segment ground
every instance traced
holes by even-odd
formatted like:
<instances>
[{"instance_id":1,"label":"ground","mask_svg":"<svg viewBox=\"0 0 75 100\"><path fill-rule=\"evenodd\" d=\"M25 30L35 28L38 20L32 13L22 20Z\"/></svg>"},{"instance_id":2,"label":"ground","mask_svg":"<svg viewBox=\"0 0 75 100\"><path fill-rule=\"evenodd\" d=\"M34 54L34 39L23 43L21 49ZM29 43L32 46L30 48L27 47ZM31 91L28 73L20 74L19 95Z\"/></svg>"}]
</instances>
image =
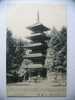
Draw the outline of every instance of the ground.
<instances>
[{"instance_id":1,"label":"ground","mask_svg":"<svg viewBox=\"0 0 75 100\"><path fill-rule=\"evenodd\" d=\"M7 95L10 96L66 96L66 80L63 79L60 73L58 75L58 80L54 80L55 74L56 73L51 73L53 72L49 73L48 74L48 78L43 80L41 80L41 79L36 82L37 81L34 81L30 80L32 81L27 81L15 83L8 84L7 87Z\"/></svg>"}]
</instances>

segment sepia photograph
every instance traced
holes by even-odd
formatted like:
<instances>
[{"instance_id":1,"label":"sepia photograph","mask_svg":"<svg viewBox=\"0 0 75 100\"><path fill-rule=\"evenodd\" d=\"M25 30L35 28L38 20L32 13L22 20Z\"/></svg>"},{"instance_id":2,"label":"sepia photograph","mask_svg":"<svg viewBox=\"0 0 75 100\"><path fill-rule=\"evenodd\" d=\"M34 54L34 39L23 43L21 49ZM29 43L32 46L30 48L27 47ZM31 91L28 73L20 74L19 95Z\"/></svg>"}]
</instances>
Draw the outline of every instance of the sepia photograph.
<instances>
[{"instance_id":1,"label":"sepia photograph","mask_svg":"<svg viewBox=\"0 0 75 100\"><path fill-rule=\"evenodd\" d=\"M67 11L65 6L63 5L59 5L39 4L16 4L8 10L7 17L7 21L6 40L6 82L7 96L37 96L43 96L58 97L62 97L66 96L67 92Z\"/></svg>"}]
</instances>

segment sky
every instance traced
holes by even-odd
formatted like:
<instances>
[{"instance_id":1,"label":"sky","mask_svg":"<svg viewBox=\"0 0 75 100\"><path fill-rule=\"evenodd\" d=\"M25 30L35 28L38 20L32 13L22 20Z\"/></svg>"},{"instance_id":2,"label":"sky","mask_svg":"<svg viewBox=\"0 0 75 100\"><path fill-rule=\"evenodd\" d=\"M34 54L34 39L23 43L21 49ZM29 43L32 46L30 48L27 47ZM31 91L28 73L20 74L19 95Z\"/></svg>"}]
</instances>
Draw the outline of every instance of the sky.
<instances>
[{"instance_id":1,"label":"sky","mask_svg":"<svg viewBox=\"0 0 75 100\"><path fill-rule=\"evenodd\" d=\"M56 5L40 4L35 5L37 4L18 4L17 6L17 4L13 6L9 9L8 8L7 19L7 28L12 31L14 37L16 38L23 39L23 40L26 39L27 36L30 36L31 31L27 29L27 27L32 25L36 23L37 21L37 13L39 10L39 16L40 22L46 26L47 27L52 29L54 27L58 30L59 30L63 27L61 26L67 26L67 18L66 20L67 16L66 7L62 5Z\"/></svg>"}]
</instances>

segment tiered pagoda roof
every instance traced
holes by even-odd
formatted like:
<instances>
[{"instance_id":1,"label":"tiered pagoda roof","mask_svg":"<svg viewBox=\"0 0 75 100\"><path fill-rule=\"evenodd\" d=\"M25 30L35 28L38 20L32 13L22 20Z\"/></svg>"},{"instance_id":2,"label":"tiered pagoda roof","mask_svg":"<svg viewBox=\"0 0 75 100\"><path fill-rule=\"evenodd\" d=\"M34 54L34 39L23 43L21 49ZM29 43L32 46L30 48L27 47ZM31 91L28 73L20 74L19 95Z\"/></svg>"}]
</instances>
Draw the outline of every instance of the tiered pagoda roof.
<instances>
[{"instance_id":1,"label":"tiered pagoda roof","mask_svg":"<svg viewBox=\"0 0 75 100\"><path fill-rule=\"evenodd\" d=\"M37 42L42 42L49 39L50 38L45 36L47 35L44 33L38 33L34 34L32 33L30 37L27 37L27 38L32 40L32 41L36 43Z\"/></svg>"},{"instance_id":2,"label":"tiered pagoda roof","mask_svg":"<svg viewBox=\"0 0 75 100\"><path fill-rule=\"evenodd\" d=\"M46 31L51 30L45 26L39 22L40 23L36 23L31 26L27 27L28 29L32 31L37 33ZM35 34L34 32L33 34Z\"/></svg>"},{"instance_id":3,"label":"tiered pagoda roof","mask_svg":"<svg viewBox=\"0 0 75 100\"><path fill-rule=\"evenodd\" d=\"M42 24L41 24L39 20L39 16L38 15L38 19L37 23L34 24L34 25L27 27L28 29L32 31L32 33L30 37L26 37L32 41L27 47L26 45L26 48L32 50L31 54L26 55L25 58L28 59L32 60L33 62L34 63L39 64L43 64L44 66L44 63L46 55L46 51L48 47L46 41L44 40L48 40L48 38L44 32L49 30L49 28L48 28Z\"/></svg>"},{"instance_id":4,"label":"tiered pagoda roof","mask_svg":"<svg viewBox=\"0 0 75 100\"><path fill-rule=\"evenodd\" d=\"M36 50L41 49L47 49L48 46L47 46L45 42L41 43L40 42L38 43L32 43L26 46L23 47L25 47L32 50L35 50L38 49Z\"/></svg>"}]
</instances>

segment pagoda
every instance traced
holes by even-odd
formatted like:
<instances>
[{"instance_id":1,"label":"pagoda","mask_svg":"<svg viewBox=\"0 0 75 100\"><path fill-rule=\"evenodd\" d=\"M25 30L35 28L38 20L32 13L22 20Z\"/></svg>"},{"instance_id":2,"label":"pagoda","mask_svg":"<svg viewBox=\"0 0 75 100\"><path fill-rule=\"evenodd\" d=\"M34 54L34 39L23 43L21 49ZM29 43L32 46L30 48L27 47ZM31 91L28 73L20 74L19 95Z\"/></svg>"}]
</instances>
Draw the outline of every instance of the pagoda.
<instances>
[{"instance_id":1,"label":"pagoda","mask_svg":"<svg viewBox=\"0 0 75 100\"><path fill-rule=\"evenodd\" d=\"M32 61L34 63L28 67L31 68L29 69L36 70L37 73L38 71L38 73L42 75L40 76L46 77L47 72L47 68L44 66L45 62L47 47L48 49L47 42L49 38L46 34L47 31L50 30L50 29L45 26L41 23L40 24L39 15L39 11L37 14L37 22L31 26L27 27L27 29L28 29L32 32L31 35L32 36L26 37L31 40L31 43L30 44L26 46L27 50L28 50L32 51L30 52L26 55L25 54L25 59L28 59Z\"/></svg>"}]
</instances>

